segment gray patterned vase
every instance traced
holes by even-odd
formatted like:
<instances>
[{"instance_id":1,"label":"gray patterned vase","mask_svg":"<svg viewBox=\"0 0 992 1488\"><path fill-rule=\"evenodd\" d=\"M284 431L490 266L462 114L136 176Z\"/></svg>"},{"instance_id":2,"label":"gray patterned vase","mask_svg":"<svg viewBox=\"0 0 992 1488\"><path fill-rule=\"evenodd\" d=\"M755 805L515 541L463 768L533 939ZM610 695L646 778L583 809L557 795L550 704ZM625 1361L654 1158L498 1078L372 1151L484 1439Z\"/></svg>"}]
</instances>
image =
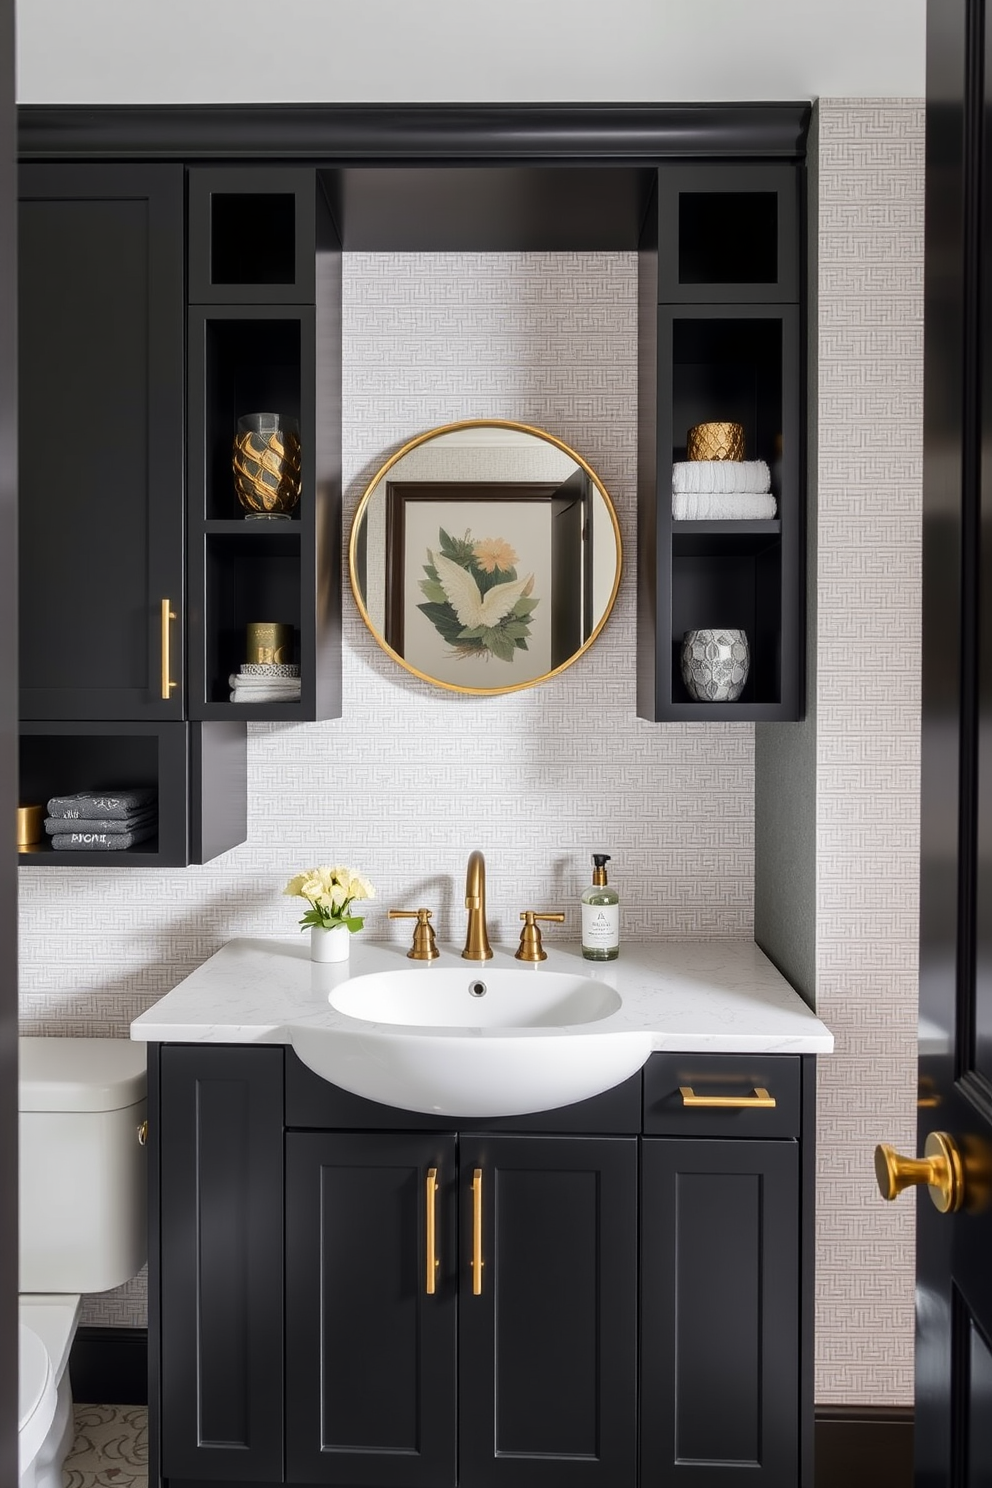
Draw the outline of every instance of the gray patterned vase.
<instances>
[{"instance_id":1,"label":"gray patterned vase","mask_svg":"<svg viewBox=\"0 0 992 1488\"><path fill-rule=\"evenodd\" d=\"M684 633L681 657L681 670L684 683L692 699L704 702L730 702L738 700L747 679L750 658L748 638L743 630L723 628L695 629Z\"/></svg>"}]
</instances>

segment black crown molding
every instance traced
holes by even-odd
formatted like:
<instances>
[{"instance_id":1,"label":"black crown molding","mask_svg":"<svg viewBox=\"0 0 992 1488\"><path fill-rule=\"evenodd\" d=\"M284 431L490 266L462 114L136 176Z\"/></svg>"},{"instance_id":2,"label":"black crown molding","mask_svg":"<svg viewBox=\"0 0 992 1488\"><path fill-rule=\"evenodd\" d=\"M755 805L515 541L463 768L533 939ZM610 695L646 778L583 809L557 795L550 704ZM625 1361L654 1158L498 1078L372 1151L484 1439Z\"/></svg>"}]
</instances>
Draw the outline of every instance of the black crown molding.
<instances>
[{"instance_id":1,"label":"black crown molding","mask_svg":"<svg viewBox=\"0 0 992 1488\"><path fill-rule=\"evenodd\" d=\"M399 164L415 162L554 163L573 161L636 165L659 159L710 157L803 159L811 110L810 102L787 103L615 105L114 105L18 106L18 149L23 160L196 160L267 159L320 161L332 164Z\"/></svg>"}]
</instances>

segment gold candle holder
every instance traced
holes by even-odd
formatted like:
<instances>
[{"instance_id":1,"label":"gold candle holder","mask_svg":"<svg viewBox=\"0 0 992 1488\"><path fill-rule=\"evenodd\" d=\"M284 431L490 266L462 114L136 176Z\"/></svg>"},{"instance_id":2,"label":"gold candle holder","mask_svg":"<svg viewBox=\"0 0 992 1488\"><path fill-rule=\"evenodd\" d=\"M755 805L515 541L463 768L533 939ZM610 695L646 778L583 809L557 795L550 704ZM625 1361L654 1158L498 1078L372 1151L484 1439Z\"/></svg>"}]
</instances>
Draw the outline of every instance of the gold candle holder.
<instances>
[{"instance_id":1,"label":"gold candle holder","mask_svg":"<svg viewBox=\"0 0 992 1488\"><path fill-rule=\"evenodd\" d=\"M246 632L246 651L245 662L252 664L284 664L292 661L294 631L291 625L266 622L248 624Z\"/></svg>"},{"instance_id":2,"label":"gold candle holder","mask_svg":"<svg viewBox=\"0 0 992 1488\"><path fill-rule=\"evenodd\" d=\"M36 844L44 839L44 824L46 809L44 805L30 805L17 807L17 847L26 847Z\"/></svg>"},{"instance_id":3,"label":"gold candle holder","mask_svg":"<svg viewBox=\"0 0 992 1488\"><path fill-rule=\"evenodd\" d=\"M740 424L732 422L706 422L689 429L687 436L687 457L688 461L711 460L744 461L745 455L744 427Z\"/></svg>"}]
</instances>

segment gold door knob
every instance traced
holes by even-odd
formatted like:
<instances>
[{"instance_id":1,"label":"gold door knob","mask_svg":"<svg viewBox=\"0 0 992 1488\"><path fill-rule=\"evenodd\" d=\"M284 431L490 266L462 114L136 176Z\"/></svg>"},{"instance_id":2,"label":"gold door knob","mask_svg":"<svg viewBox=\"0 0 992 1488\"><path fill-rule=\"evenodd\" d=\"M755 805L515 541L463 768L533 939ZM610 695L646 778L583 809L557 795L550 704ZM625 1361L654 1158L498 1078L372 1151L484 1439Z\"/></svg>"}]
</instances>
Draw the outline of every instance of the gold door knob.
<instances>
[{"instance_id":1,"label":"gold door knob","mask_svg":"<svg viewBox=\"0 0 992 1488\"><path fill-rule=\"evenodd\" d=\"M888 1200L894 1200L905 1188L922 1184L928 1185L932 1203L941 1213L954 1212L960 1209L964 1201L964 1168L959 1150L953 1138L944 1132L932 1132L927 1135L923 1158L910 1158L899 1155L890 1144L879 1144L875 1150L875 1172L881 1195Z\"/></svg>"}]
</instances>

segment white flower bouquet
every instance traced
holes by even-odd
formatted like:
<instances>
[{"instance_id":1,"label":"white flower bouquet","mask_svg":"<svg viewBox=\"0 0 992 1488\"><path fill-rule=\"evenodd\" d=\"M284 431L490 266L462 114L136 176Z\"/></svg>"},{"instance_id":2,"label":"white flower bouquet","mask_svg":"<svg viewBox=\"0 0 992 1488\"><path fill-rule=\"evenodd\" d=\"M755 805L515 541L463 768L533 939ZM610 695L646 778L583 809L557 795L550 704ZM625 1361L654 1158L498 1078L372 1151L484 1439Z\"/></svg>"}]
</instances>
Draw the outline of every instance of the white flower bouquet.
<instances>
[{"instance_id":1,"label":"white flower bouquet","mask_svg":"<svg viewBox=\"0 0 992 1488\"><path fill-rule=\"evenodd\" d=\"M311 905L299 922L302 929L313 927L332 929L341 926L354 933L364 928L364 918L350 913L353 902L374 898L375 890L369 881L362 875L349 868L341 866L319 866L307 870L293 877L285 887L284 894L305 899Z\"/></svg>"}]
</instances>

